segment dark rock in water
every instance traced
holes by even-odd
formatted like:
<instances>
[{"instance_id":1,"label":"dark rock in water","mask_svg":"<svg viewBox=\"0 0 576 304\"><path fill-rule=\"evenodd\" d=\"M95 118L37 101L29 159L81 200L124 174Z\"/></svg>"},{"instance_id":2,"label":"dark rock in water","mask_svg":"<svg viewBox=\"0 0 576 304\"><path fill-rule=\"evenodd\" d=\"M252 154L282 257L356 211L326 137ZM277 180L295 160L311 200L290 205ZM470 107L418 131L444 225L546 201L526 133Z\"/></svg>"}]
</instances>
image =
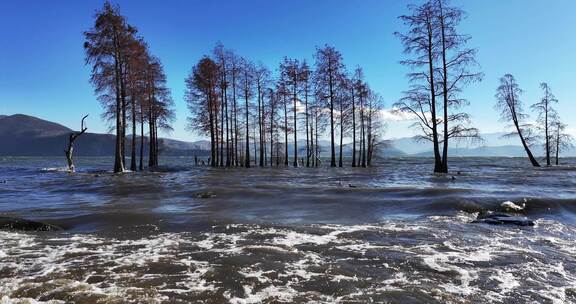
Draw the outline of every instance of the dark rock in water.
<instances>
[{"instance_id":1,"label":"dark rock in water","mask_svg":"<svg viewBox=\"0 0 576 304\"><path fill-rule=\"evenodd\" d=\"M212 198L217 197L215 196L217 195L212 192L201 192L203 193L198 193L197 196L199 198Z\"/></svg>"},{"instance_id":2,"label":"dark rock in water","mask_svg":"<svg viewBox=\"0 0 576 304\"><path fill-rule=\"evenodd\" d=\"M479 214L477 218L473 223L482 223L499 225L501 224L521 226L533 226L536 224L531 220L526 217L502 213L488 212L484 212Z\"/></svg>"},{"instance_id":3,"label":"dark rock in water","mask_svg":"<svg viewBox=\"0 0 576 304\"><path fill-rule=\"evenodd\" d=\"M61 230L61 228L53 225L28 220L19 218L4 217L0 217L0 229L4 230L19 231L50 231Z\"/></svg>"}]
</instances>

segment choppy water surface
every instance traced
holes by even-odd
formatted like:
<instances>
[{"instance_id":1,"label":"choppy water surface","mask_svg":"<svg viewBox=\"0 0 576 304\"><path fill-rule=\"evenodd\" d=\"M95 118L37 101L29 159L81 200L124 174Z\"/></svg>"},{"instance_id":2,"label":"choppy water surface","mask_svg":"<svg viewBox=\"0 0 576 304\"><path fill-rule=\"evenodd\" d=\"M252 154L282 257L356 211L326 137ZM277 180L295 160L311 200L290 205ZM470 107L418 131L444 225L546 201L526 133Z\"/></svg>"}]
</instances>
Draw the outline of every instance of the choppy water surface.
<instances>
[{"instance_id":1,"label":"choppy water surface","mask_svg":"<svg viewBox=\"0 0 576 304\"><path fill-rule=\"evenodd\" d=\"M191 166L192 160L183 158L164 159L166 166L159 172L114 175L106 172L112 160L103 158L79 159L77 175L53 170L64 165L60 158L4 158L0 163L0 216L11 216L43 221L63 227L63 232L18 232L0 231L0 303L196 303L562 303L576 302L576 161L568 159L566 167L533 170L524 159L453 159L452 174L445 176L429 174L432 168L429 159L395 159L385 161L374 168L218 169ZM473 223L480 210L497 210L503 201L526 202L522 214L536 221L535 227L497 226Z\"/></svg>"}]
</instances>

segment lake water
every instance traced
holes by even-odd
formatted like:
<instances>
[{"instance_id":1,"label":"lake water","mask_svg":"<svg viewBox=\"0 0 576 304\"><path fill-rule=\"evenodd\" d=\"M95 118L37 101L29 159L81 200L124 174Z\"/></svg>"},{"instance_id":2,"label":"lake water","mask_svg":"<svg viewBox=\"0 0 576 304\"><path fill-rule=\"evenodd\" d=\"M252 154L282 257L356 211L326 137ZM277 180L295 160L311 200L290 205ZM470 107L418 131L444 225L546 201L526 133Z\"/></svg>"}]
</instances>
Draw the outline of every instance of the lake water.
<instances>
[{"instance_id":1,"label":"lake water","mask_svg":"<svg viewBox=\"0 0 576 304\"><path fill-rule=\"evenodd\" d=\"M65 164L63 158L2 158L0 164L0 215L27 218L61 226L64 230L51 232L22 232L0 231L0 303L312 303L576 303L576 160L565 160L566 165L554 168L531 168L528 160L511 158L452 159L450 176L433 175L431 159L406 158L385 160L373 168L252 168L215 169L194 166L189 158L167 158L159 172L114 175L108 172L113 161L109 158L81 158L77 160L78 173L70 174L57 170ZM536 226L526 227L472 223L481 210L498 210L505 200L526 206L520 213L535 221Z\"/></svg>"}]
</instances>

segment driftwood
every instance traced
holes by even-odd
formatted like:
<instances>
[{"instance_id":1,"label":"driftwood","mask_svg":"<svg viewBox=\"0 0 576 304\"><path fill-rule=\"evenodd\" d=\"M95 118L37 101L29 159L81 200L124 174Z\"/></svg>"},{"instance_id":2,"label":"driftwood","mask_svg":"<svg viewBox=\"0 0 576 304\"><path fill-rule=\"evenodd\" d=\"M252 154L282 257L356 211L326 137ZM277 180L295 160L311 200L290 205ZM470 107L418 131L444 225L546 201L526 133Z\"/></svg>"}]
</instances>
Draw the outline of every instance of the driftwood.
<instances>
[{"instance_id":1,"label":"driftwood","mask_svg":"<svg viewBox=\"0 0 576 304\"><path fill-rule=\"evenodd\" d=\"M74 132L70 133L69 137L69 141L67 149L65 150L65 154L67 159L68 167L69 172L75 172L75 167L73 163L73 154L74 144L77 138L86 132L87 128L84 123L85 119L89 116L87 115L86 115L82 118L81 123L81 127L80 132Z\"/></svg>"}]
</instances>

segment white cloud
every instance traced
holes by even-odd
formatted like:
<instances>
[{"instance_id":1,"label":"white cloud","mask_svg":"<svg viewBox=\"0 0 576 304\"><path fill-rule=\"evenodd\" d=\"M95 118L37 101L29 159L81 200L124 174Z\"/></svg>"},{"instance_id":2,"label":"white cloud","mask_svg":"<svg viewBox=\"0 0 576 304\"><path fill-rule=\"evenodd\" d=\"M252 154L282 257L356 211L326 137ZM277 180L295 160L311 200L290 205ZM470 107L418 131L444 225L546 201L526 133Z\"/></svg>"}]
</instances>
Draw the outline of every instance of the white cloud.
<instances>
[{"instance_id":1,"label":"white cloud","mask_svg":"<svg viewBox=\"0 0 576 304\"><path fill-rule=\"evenodd\" d=\"M396 111L393 109L382 109L379 114L382 119L386 121L396 122L405 121L413 121L418 119L414 114L406 112L400 112Z\"/></svg>"}]
</instances>

